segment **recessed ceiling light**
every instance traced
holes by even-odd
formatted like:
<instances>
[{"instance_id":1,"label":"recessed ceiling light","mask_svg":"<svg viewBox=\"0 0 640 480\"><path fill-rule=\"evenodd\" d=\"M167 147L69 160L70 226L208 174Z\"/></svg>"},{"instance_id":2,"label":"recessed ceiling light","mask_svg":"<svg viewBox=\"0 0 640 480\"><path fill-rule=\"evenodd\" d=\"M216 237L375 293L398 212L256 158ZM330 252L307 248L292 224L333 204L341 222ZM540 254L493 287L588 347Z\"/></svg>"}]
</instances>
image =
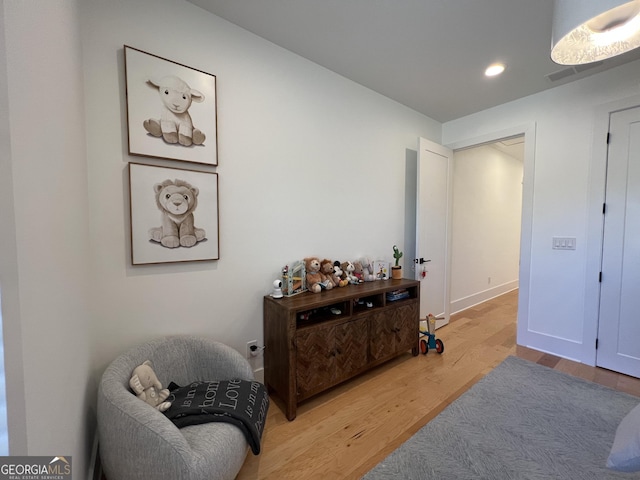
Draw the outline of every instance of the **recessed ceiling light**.
<instances>
[{"instance_id":1,"label":"recessed ceiling light","mask_svg":"<svg viewBox=\"0 0 640 480\"><path fill-rule=\"evenodd\" d=\"M495 63L491 65L485 70L485 75L490 77L498 75L502 73L505 69L505 65L501 63Z\"/></svg>"}]
</instances>

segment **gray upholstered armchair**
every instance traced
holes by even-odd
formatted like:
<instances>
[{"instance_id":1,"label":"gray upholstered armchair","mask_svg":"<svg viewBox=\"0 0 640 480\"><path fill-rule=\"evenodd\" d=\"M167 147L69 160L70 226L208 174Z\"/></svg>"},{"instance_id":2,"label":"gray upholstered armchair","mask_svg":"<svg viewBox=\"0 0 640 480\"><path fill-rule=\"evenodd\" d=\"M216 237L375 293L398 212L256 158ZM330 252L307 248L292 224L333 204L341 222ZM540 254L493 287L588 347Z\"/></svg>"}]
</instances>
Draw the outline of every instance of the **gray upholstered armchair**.
<instances>
[{"instance_id":1,"label":"gray upholstered armchair","mask_svg":"<svg viewBox=\"0 0 640 480\"><path fill-rule=\"evenodd\" d=\"M195 381L242 379L254 380L252 369L246 359L232 348L209 339L191 336L173 336L152 341L134 348L115 359L105 370L99 386L97 411L100 455L105 476L109 480L136 480L143 479L190 480L233 479L241 468L248 452L248 445L240 429L231 424L218 422L189 426L179 429L163 414L136 397L129 388L129 379L134 368L149 358L161 383L166 387L171 381L183 386Z\"/></svg>"}]
</instances>

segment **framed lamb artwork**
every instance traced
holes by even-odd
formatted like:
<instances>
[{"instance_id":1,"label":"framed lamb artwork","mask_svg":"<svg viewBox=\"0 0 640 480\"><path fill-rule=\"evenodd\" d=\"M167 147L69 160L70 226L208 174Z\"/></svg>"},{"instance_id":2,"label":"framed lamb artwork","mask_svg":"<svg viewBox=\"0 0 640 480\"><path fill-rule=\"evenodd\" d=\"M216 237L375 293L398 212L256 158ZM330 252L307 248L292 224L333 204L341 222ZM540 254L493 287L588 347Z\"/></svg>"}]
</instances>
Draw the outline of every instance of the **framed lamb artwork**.
<instances>
[{"instance_id":1,"label":"framed lamb artwork","mask_svg":"<svg viewBox=\"0 0 640 480\"><path fill-rule=\"evenodd\" d=\"M125 45L124 45L129 154L185 161L217 166L217 119L216 76Z\"/></svg>"},{"instance_id":2,"label":"framed lamb artwork","mask_svg":"<svg viewBox=\"0 0 640 480\"><path fill-rule=\"evenodd\" d=\"M216 173L201 172L184 169L129 163L129 177L131 232L131 259L133 265L194 261L219 260L218 189L218 177Z\"/></svg>"}]
</instances>

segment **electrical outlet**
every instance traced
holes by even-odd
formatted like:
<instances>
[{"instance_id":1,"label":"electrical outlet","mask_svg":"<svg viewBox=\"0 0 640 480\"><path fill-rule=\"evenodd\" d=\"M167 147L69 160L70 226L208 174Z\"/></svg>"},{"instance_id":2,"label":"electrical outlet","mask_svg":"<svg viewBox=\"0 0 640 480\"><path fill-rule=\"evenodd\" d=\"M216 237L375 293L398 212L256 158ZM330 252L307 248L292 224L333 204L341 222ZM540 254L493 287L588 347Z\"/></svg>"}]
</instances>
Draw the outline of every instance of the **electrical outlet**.
<instances>
[{"instance_id":1,"label":"electrical outlet","mask_svg":"<svg viewBox=\"0 0 640 480\"><path fill-rule=\"evenodd\" d=\"M246 353L246 358L248 358L248 359L252 357L251 352L251 347L256 347L257 349L257 340L254 340L247 342Z\"/></svg>"}]
</instances>

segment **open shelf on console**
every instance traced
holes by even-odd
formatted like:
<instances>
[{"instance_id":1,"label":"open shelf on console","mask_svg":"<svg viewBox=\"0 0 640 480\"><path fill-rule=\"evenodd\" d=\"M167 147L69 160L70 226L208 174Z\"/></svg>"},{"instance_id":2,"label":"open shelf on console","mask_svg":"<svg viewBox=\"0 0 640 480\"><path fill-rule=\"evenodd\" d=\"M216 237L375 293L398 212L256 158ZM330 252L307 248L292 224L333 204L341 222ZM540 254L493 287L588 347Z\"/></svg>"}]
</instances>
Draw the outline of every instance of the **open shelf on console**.
<instances>
[{"instance_id":1,"label":"open shelf on console","mask_svg":"<svg viewBox=\"0 0 640 480\"><path fill-rule=\"evenodd\" d=\"M384 294L376 294L374 295L369 295L361 297L354 298L352 301L353 315L363 311L369 311L374 309L384 307Z\"/></svg>"},{"instance_id":2,"label":"open shelf on console","mask_svg":"<svg viewBox=\"0 0 640 480\"><path fill-rule=\"evenodd\" d=\"M401 288L386 292L385 297L387 303L391 303L409 299L416 298L417 292L416 294L415 288Z\"/></svg>"},{"instance_id":3,"label":"open shelf on console","mask_svg":"<svg viewBox=\"0 0 640 480\"><path fill-rule=\"evenodd\" d=\"M298 328L341 318L346 317L350 315L348 302L343 301L327 305L323 305L316 308L301 311L297 313L296 323Z\"/></svg>"}]
</instances>

